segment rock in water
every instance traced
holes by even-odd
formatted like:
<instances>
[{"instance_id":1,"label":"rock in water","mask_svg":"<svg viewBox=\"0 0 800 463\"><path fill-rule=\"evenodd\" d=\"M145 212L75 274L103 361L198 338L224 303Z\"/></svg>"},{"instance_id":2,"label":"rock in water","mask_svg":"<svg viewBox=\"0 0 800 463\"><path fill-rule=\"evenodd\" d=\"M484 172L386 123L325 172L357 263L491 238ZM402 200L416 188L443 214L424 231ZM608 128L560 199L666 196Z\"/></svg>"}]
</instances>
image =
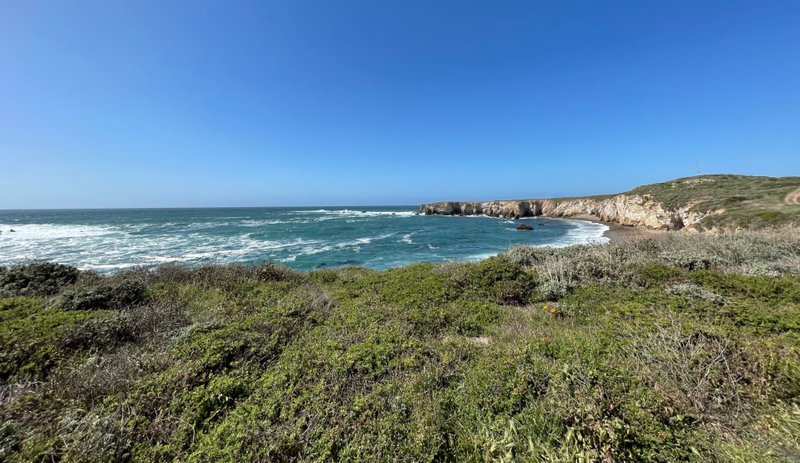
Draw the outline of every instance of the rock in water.
<instances>
[{"instance_id":1,"label":"rock in water","mask_svg":"<svg viewBox=\"0 0 800 463\"><path fill-rule=\"evenodd\" d=\"M531 226L526 224L520 224L516 226L517 231L518 230L522 230L529 231L535 229Z\"/></svg>"}]
</instances>

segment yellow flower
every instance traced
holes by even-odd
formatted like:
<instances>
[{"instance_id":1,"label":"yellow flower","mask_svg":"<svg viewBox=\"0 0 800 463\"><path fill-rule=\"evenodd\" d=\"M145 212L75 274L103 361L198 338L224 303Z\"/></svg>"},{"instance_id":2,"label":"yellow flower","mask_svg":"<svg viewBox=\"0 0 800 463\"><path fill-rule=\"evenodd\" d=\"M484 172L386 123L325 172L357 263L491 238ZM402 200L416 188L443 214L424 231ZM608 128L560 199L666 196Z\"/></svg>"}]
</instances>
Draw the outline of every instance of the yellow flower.
<instances>
[{"instance_id":1,"label":"yellow flower","mask_svg":"<svg viewBox=\"0 0 800 463\"><path fill-rule=\"evenodd\" d=\"M547 310L545 309L548 309L548 305L544 305L543 308L543 309Z\"/></svg>"},{"instance_id":2,"label":"yellow flower","mask_svg":"<svg viewBox=\"0 0 800 463\"><path fill-rule=\"evenodd\" d=\"M555 308L551 308L550 311L550 313L556 313L556 309Z\"/></svg>"}]
</instances>

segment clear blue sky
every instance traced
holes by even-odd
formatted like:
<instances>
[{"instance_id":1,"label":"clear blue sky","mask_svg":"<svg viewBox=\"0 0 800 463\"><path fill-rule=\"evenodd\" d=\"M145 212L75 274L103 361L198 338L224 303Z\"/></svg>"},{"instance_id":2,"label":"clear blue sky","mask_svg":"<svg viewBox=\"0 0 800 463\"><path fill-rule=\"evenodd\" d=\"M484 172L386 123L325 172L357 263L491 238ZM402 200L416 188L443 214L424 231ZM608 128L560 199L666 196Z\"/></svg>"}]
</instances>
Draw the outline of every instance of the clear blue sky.
<instances>
[{"instance_id":1,"label":"clear blue sky","mask_svg":"<svg viewBox=\"0 0 800 463\"><path fill-rule=\"evenodd\" d=\"M698 158L702 171L782 176L800 174L800 1L689 1L349 1L66 1L4 0L0 12L0 208L409 204L442 199L485 199L577 195L623 191L635 185L695 174Z\"/></svg>"}]
</instances>

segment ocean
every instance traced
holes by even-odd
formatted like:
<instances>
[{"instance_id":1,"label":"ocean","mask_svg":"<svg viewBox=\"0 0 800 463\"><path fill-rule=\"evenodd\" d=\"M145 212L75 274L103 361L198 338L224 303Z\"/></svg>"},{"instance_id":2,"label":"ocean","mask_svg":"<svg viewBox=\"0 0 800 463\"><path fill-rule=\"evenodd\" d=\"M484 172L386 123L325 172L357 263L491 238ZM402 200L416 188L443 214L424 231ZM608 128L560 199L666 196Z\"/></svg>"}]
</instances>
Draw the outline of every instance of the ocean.
<instances>
[{"instance_id":1,"label":"ocean","mask_svg":"<svg viewBox=\"0 0 800 463\"><path fill-rule=\"evenodd\" d=\"M277 262L299 270L347 266L360 266L377 269L384 269L417 262L432 262L454 260L477 260L505 251L512 245L558 246L605 242L606 225L570 219L528 218L514 221L482 216L428 216L416 214L417 207L243 208L58 210L0 210L0 266L36 260L48 260L106 273L136 266L151 266L172 262L189 265L235 263ZM534 231L517 231L514 226L525 223L534 227Z\"/></svg>"}]
</instances>

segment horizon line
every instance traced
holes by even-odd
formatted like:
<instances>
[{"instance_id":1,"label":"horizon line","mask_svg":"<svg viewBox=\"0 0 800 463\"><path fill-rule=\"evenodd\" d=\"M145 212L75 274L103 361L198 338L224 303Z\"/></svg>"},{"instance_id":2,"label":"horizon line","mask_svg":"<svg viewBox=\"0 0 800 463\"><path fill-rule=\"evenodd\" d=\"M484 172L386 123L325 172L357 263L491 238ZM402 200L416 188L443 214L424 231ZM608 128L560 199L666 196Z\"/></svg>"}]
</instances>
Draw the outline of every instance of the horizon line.
<instances>
[{"instance_id":1,"label":"horizon line","mask_svg":"<svg viewBox=\"0 0 800 463\"><path fill-rule=\"evenodd\" d=\"M388 204L368 205L363 204L359 205L299 205L277 206L194 206L132 207L60 207L50 208L46 207L22 208L0 208L0 212L31 211L90 211L113 210L152 210L207 209L274 209L299 208L303 209L312 208L368 208L391 207L420 207L420 204Z\"/></svg>"}]
</instances>

